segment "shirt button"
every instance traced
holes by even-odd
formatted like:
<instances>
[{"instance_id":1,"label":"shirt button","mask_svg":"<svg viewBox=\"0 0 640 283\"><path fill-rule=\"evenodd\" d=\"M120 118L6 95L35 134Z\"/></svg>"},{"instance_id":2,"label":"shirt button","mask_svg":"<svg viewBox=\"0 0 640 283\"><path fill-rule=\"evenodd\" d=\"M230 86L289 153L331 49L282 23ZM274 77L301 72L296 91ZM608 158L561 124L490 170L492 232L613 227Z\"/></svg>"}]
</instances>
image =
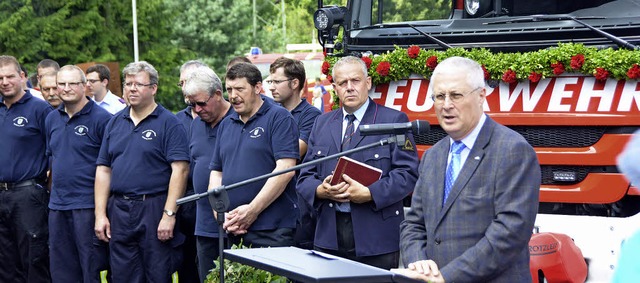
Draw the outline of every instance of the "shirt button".
<instances>
[{"instance_id":1,"label":"shirt button","mask_svg":"<svg viewBox=\"0 0 640 283\"><path fill-rule=\"evenodd\" d=\"M374 157L375 158L377 158L375 159L379 158L379 154L375 154Z\"/></svg>"},{"instance_id":2,"label":"shirt button","mask_svg":"<svg viewBox=\"0 0 640 283\"><path fill-rule=\"evenodd\" d=\"M399 215L399 211L397 209L395 212L396 215Z\"/></svg>"},{"instance_id":3,"label":"shirt button","mask_svg":"<svg viewBox=\"0 0 640 283\"><path fill-rule=\"evenodd\" d=\"M320 155L321 153L321 151L318 151L317 154Z\"/></svg>"},{"instance_id":4,"label":"shirt button","mask_svg":"<svg viewBox=\"0 0 640 283\"><path fill-rule=\"evenodd\" d=\"M436 238L435 240L435 244L438 245L442 242L441 241L440 238Z\"/></svg>"},{"instance_id":5,"label":"shirt button","mask_svg":"<svg viewBox=\"0 0 640 283\"><path fill-rule=\"evenodd\" d=\"M329 207L333 207L333 203L329 203Z\"/></svg>"}]
</instances>

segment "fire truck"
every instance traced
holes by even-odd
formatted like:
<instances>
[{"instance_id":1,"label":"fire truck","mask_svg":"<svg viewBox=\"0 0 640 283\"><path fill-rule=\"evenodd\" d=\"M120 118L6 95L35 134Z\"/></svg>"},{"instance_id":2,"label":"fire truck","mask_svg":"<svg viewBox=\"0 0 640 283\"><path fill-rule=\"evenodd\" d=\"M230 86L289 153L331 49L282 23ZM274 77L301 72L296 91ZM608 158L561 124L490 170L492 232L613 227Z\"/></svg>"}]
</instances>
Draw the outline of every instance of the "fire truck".
<instances>
[{"instance_id":1,"label":"fire truck","mask_svg":"<svg viewBox=\"0 0 640 283\"><path fill-rule=\"evenodd\" d=\"M488 82L485 112L496 121L520 133L535 148L542 170L539 211L536 223L536 232L551 232L568 236L582 253L573 261L586 261L587 277L565 281L609 282L615 269L621 242L634 231L640 228L640 184L631 184L616 168L616 158L634 132L640 128L640 82L637 73L640 62L640 0L543 0L533 1L499 0L460 0L444 1L350 0L337 3L319 0L314 23L327 56L325 72L339 56L350 55L367 58L374 85L369 94L377 103L405 112L411 120L428 120L432 126L429 133L415 136L420 156L446 134L439 126L428 91L429 60L441 60L445 57L467 55L485 66ZM560 246L557 242L543 246L530 245L531 256L555 253ZM552 281L550 270L532 270L533 279ZM421 61L415 73L406 70L414 58ZM410 56L410 49L421 51ZM382 61L388 64L380 69Z\"/></svg>"}]
</instances>

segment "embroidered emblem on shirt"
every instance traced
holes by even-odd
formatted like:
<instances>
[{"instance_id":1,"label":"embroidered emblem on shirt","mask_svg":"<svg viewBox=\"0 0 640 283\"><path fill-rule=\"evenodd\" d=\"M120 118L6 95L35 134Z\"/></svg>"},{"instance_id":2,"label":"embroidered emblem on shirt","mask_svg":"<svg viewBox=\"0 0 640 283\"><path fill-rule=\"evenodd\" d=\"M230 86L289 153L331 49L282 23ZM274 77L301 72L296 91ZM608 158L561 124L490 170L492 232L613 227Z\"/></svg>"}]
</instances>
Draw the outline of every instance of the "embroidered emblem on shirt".
<instances>
[{"instance_id":1,"label":"embroidered emblem on shirt","mask_svg":"<svg viewBox=\"0 0 640 283\"><path fill-rule=\"evenodd\" d=\"M412 151L414 150L414 147L412 143L409 139L406 139L404 144L402 148L403 150Z\"/></svg>"},{"instance_id":2,"label":"embroidered emblem on shirt","mask_svg":"<svg viewBox=\"0 0 640 283\"><path fill-rule=\"evenodd\" d=\"M13 125L19 127L24 127L27 123L28 125L28 120L27 118L22 116L19 116L13 119Z\"/></svg>"},{"instance_id":3,"label":"embroidered emblem on shirt","mask_svg":"<svg viewBox=\"0 0 640 283\"><path fill-rule=\"evenodd\" d=\"M250 137L253 138L258 138L265 132L264 128L260 127L256 127L250 131Z\"/></svg>"},{"instance_id":4,"label":"embroidered emblem on shirt","mask_svg":"<svg viewBox=\"0 0 640 283\"><path fill-rule=\"evenodd\" d=\"M76 135L83 136L87 134L89 130L87 129L89 128L83 125L79 125L74 128L74 132Z\"/></svg>"},{"instance_id":5,"label":"embroidered emblem on shirt","mask_svg":"<svg viewBox=\"0 0 640 283\"><path fill-rule=\"evenodd\" d=\"M153 140L157 135L155 131L151 130L146 130L142 132L142 138L146 140Z\"/></svg>"}]
</instances>

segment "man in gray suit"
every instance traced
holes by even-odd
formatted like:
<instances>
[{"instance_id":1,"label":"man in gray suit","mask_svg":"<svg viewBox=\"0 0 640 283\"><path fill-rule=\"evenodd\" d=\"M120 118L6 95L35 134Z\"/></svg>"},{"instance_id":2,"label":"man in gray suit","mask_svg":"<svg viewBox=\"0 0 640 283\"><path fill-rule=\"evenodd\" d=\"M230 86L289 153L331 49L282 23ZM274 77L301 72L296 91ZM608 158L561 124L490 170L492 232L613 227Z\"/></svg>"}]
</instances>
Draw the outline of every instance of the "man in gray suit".
<instances>
[{"instance_id":1,"label":"man in gray suit","mask_svg":"<svg viewBox=\"0 0 640 283\"><path fill-rule=\"evenodd\" d=\"M450 135L438 142L424 154L419 169L420 175L414 191L411 208L401 226L401 248L403 261L409 267L402 272L415 278L433 282L518 282L531 282L528 246L538 208L540 180L540 167L534 150L519 134L497 123L482 112L486 94L484 76L481 66L473 60L454 56L441 62L434 71L431 79L432 97L439 124Z\"/></svg>"}]
</instances>

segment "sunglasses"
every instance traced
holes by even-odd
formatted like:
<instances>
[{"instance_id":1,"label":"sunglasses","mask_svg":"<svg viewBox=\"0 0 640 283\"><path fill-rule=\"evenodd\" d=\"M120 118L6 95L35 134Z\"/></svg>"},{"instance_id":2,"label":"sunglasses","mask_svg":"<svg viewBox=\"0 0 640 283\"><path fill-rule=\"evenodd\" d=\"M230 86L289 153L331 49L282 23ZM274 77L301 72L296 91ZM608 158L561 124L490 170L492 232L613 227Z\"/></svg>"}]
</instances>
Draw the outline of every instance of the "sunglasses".
<instances>
[{"instance_id":1,"label":"sunglasses","mask_svg":"<svg viewBox=\"0 0 640 283\"><path fill-rule=\"evenodd\" d=\"M190 101L186 104L191 107L195 107L196 105L201 107L205 107L212 96L208 96L210 97L205 101L196 101L194 102Z\"/></svg>"}]
</instances>

